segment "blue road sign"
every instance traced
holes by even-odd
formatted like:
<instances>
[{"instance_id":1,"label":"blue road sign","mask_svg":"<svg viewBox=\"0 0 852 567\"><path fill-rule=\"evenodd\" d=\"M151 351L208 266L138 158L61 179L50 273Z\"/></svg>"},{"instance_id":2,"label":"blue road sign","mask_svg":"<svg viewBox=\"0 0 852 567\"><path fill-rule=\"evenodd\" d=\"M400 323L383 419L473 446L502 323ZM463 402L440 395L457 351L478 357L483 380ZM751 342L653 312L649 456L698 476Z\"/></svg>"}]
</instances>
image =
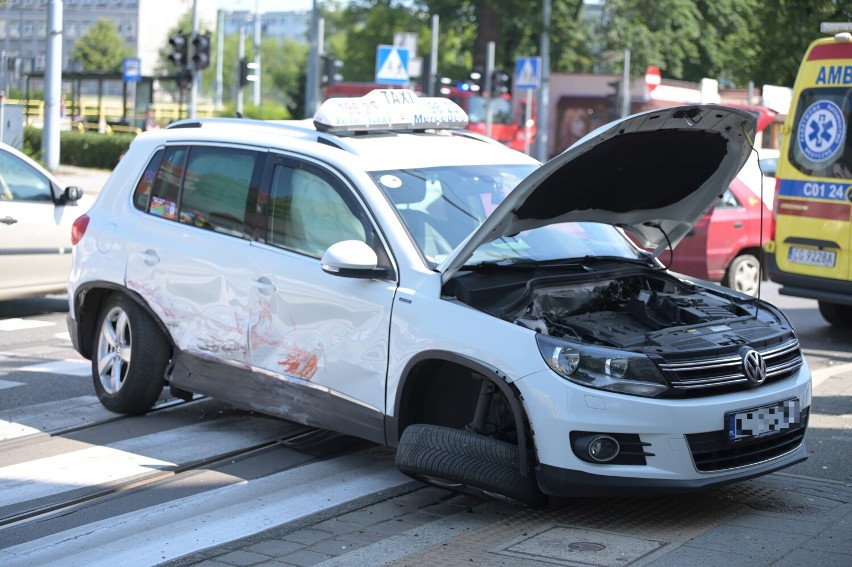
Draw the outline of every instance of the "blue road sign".
<instances>
[{"instance_id":1,"label":"blue road sign","mask_svg":"<svg viewBox=\"0 0 852 567\"><path fill-rule=\"evenodd\" d=\"M377 50L375 82L380 84L405 86L410 82L409 69L409 53L408 49L396 46L384 45L378 45Z\"/></svg>"},{"instance_id":2,"label":"blue road sign","mask_svg":"<svg viewBox=\"0 0 852 567\"><path fill-rule=\"evenodd\" d=\"M141 79L141 61L139 58L127 57L123 61L123 80L126 82L139 82Z\"/></svg>"},{"instance_id":3,"label":"blue road sign","mask_svg":"<svg viewBox=\"0 0 852 567\"><path fill-rule=\"evenodd\" d=\"M516 60L514 80L514 88L529 89L536 89L541 87L541 57L524 57Z\"/></svg>"}]
</instances>

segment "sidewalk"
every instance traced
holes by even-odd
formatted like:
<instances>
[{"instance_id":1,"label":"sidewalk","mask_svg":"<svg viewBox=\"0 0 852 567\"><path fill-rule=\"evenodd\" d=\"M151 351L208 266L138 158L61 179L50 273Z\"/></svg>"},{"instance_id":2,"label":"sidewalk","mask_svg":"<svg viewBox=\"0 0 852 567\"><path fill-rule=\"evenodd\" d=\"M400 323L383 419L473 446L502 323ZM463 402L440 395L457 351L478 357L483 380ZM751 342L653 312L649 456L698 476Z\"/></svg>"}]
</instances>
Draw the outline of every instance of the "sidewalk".
<instances>
[{"instance_id":1,"label":"sidewalk","mask_svg":"<svg viewBox=\"0 0 852 567\"><path fill-rule=\"evenodd\" d=\"M723 567L794 566L845 567L852 564L852 484L782 471L760 478L699 493L653 498L575 499L544 510L531 510L497 502L488 502L411 482L395 492L334 509L251 537L197 553L165 564L171 567L195 565L203 567L318 565L325 567L348 565L436 566L459 565L502 566L555 565L657 567L702 565ZM816 371L814 378L814 422L822 419L848 429L852 406L852 364Z\"/></svg>"}]
</instances>

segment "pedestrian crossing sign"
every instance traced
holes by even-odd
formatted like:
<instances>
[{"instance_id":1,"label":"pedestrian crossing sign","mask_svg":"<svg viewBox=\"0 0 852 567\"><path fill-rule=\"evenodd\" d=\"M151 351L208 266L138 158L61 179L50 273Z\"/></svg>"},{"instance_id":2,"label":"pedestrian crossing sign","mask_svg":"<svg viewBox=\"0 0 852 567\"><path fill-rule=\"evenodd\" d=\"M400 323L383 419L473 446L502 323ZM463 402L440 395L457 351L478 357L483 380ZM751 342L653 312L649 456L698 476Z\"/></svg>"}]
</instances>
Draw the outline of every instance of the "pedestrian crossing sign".
<instances>
[{"instance_id":1,"label":"pedestrian crossing sign","mask_svg":"<svg viewBox=\"0 0 852 567\"><path fill-rule=\"evenodd\" d=\"M375 82L380 84L405 86L410 82L409 69L409 53L408 49L397 46L385 45L378 45L377 50Z\"/></svg>"},{"instance_id":2,"label":"pedestrian crossing sign","mask_svg":"<svg viewBox=\"0 0 852 567\"><path fill-rule=\"evenodd\" d=\"M538 89L541 85L541 57L524 57L516 60L516 64L514 80L514 87L522 89Z\"/></svg>"}]
</instances>

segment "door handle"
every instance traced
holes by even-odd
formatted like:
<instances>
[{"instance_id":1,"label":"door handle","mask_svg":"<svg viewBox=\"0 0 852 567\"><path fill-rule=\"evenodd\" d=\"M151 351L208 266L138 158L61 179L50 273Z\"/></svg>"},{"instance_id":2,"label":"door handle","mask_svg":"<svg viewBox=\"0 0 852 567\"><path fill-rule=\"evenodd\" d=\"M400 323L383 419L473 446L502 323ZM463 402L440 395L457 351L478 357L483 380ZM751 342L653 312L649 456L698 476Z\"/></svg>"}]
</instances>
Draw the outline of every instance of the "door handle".
<instances>
[{"instance_id":1,"label":"door handle","mask_svg":"<svg viewBox=\"0 0 852 567\"><path fill-rule=\"evenodd\" d=\"M277 291L277 288L271 280L264 276L262 276L252 280L252 286L256 288L263 295L270 295Z\"/></svg>"},{"instance_id":2,"label":"door handle","mask_svg":"<svg viewBox=\"0 0 852 567\"><path fill-rule=\"evenodd\" d=\"M145 264L149 266L152 266L158 263L160 259L156 251L149 249L139 254Z\"/></svg>"},{"instance_id":3,"label":"door handle","mask_svg":"<svg viewBox=\"0 0 852 567\"><path fill-rule=\"evenodd\" d=\"M17 219L13 218L9 216L5 216L7 217L0 219L0 223L1 223L9 225L15 224L18 222Z\"/></svg>"},{"instance_id":4,"label":"door handle","mask_svg":"<svg viewBox=\"0 0 852 567\"><path fill-rule=\"evenodd\" d=\"M739 229L743 228L743 226L742 222L738 222L740 221L736 222L733 225L735 229Z\"/></svg>"}]
</instances>

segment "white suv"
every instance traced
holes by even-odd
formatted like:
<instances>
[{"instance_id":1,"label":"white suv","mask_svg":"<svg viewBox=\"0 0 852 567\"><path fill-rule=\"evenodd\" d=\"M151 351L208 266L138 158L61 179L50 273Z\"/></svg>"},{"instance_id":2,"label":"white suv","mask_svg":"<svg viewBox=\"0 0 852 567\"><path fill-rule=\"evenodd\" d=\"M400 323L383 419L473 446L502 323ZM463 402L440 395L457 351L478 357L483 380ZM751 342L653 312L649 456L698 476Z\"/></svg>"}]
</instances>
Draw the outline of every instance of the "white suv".
<instances>
[{"instance_id":1,"label":"white suv","mask_svg":"<svg viewBox=\"0 0 852 567\"><path fill-rule=\"evenodd\" d=\"M92 209L75 224L68 325L77 350L92 361L95 389L105 407L123 413L145 413L168 384L174 395L204 394L246 408L397 447L397 465L405 474L441 485L475 489L534 504L548 495L585 495L694 489L766 474L804 460L811 380L794 331L782 312L764 302L712 284L676 277L624 234L629 230L644 249L673 247L728 185L746 159L754 118L746 111L714 105L660 109L603 127L545 165L462 129L465 113L445 99L419 98L411 91L395 90L324 102L313 122L261 122L238 119L189 120L138 137L110 178Z\"/></svg>"}]
</instances>

